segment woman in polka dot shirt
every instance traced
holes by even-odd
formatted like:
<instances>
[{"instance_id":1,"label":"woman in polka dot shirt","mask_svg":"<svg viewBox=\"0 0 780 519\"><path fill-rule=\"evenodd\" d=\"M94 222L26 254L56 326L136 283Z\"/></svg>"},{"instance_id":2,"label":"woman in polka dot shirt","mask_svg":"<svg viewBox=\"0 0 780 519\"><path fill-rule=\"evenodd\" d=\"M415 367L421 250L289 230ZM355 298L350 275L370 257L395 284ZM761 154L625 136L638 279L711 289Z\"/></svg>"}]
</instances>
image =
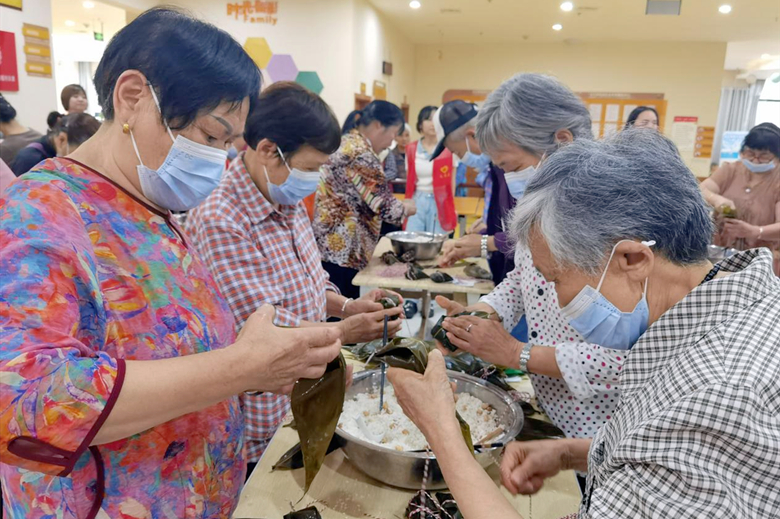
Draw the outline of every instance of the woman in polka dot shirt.
<instances>
[{"instance_id":1,"label":"woman in polka dot shirt","mask_svg":"<svg viewBox=\"0 0 780 519\"><path fill-rule=\"evenodd\" d=\"M444 325L453 344L486 360L506 367L519 368L523 344L509 334L523 315L527 316L530 340L533 344L527 366L538 402L553 422L570 438L593 437L600 426L610 419L618 400L617 379L627 351L609 349L587 343L562 314L554 286L539 273L527 248L518 246L515 255L515 268L495 290L469 309L478 309L497 315L493 320L464 317L446 320ZM507 81L489 96L478 117L477 133L482 149L487 151L496 165L508 172L524 172L529 179L542 159L562 145L576 139L592 139L589 113L578 97L555 79L535 74L520 74ZM459 305L440 296L437 301L451 315L465 310ZM514 173L506 173L508 181Z\"/></svg>"}]
</instances>

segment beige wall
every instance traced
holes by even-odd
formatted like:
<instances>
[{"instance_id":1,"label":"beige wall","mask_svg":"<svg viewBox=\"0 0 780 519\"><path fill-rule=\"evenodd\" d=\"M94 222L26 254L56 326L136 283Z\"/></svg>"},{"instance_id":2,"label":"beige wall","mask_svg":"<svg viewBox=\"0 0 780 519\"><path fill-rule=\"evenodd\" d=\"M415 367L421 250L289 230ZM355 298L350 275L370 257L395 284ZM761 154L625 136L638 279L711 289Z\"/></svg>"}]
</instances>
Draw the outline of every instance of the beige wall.
<instances>
[{"instance_id":1,"label":"beige wall","mask_svg":"<svg viewBox=\"0 0 780 519\"><path fill-rule=\"evenodd\" d=\"M663 93L668 101L666 133L671 133L671 122L675 116L698 116L700 125L715 126L721 90L726 43L647 43L621 42L616 43L489 45L466 45L441 47L437 45L417 46L416 51L416 68L412 109L414 113L426 104L440 104L443 93L449 89L493 89L504 80L519 72L533 72L553 74L577 92L610 92ZM708 172L707 160L691 158L685 157L696 173L704 175Z\"/></svg>"}]
</instances>

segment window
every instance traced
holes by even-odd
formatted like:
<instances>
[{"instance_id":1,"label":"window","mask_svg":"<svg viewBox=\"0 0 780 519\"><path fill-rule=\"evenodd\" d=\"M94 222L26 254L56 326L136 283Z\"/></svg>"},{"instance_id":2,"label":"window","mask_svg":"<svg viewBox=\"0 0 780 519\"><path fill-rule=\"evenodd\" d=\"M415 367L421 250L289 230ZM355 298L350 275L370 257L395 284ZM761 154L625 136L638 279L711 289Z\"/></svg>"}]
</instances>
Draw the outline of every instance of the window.
<instances>
[{"instance_id":1,"label":"window","mask_svg":"<svg viewBox=\"0 0 780 519\"><path fill-rule=\"evenodd\" d=\"M780 73L777 73L767 79L762 90L757 107L755 125L765 122L770 122L780 126Z\"/></svg>"}]
</instances>

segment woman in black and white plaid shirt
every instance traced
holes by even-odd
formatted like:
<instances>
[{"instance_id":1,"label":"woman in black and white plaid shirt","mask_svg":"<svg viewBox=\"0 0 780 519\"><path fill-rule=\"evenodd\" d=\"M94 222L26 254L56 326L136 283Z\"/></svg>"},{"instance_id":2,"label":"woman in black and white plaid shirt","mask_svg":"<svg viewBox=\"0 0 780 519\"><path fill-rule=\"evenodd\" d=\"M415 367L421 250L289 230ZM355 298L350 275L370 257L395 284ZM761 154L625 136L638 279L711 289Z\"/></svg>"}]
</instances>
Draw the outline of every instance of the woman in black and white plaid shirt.
<instances>
[{"instance_id":1,"label":"woman in black and white plaid shirt","mask_svg":"<svg viewBox=\"0 0 780 519\"><path fill-rule=\"evenodd\" d=\"M695 180L670 141L653 131L627 131L600 142L578 141L552 154L529 184L524 199L513 214L512 231L520 243L530 246L535 265L555 287L562 307L574 300L584 304L578 317L593 315L580 294L587 285L599 310L608 309L622 323L638 324L645 330L628 355L620 376L621 398L613 417L593 439L570 439L508 444L502 464L502 482L510 492L529 494L540 490L545 479L565 469L588 471L588 483L579 514L582 518L708 517L749 518L777 517L780 512L780 341L780 281L772 272L772 255L768 249L745 250L713 267L705 257L713 226ZM439 352L432 353L426 377L391 369L390 377L402 406L423 431L438 459L447 482L466 519L519 517L464 446L453 410L453 399Z\"/></svg>"}]
</instances>

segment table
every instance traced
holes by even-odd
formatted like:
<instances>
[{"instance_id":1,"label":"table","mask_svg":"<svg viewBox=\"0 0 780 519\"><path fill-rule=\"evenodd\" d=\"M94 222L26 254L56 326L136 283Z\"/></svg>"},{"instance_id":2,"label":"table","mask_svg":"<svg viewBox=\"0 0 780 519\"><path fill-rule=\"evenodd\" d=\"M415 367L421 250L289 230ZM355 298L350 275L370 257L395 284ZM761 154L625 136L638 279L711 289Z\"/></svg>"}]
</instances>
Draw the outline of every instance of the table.
<instances>
[{"instance_id":1,"label":"table","mask_svg":"<svg viewBox=\"0 0 780 519\"><path fill-rule=\"evenodd\" d=\"M406 279L403 275L390 277L381 274L389 268L380 258L381 254L392 249L391 242L387 237L381 238L367 267L360 271L353 280L353 284L357 286L366 286L390 289L400 292L403 297L422 298L421 312L422 324L417 336L424 338L428 324L431 294L444 294L451 295L454 300L464 306L468 304L467 299L469 294L483 295L493 290L494 282L487 280L479 280L474 286L470 287L448 283L435 283L429 279L413 281ZM459 266L447 268L434 267L435 261L421 261L420 264L429 274L434 271L445 272L453 276L466 277L463 271L466 266ZM489 267L485 259L473 259L478 265L489 271Z\"/></svg>"},{"instance_id":2,"label":"table","mask_svg":"<svg viewBox=\"0 0 780 519\"><path fill-rule=\"evenodd\" d=\"M284 514L313 505L317 507L324 519L400 519L414 492L387 486L365 475L352 465L341 450L329 454L307 495L303 496L304 470L271 472L271 466L290 448L298 442L297 433L290 428L280 428L242 491L233 519L281 519ZM580 500L580 495L573 471L565 471L546 481L542 490L533 496L512 496L502 487L502 493L506 496L525 519L557 519L577 511ZM499 484L498 466L494 464L489 467L488 472L495 482ZM525 378L516 388L522 391L530 391L530 382ZM355 365L356 372L362 369L363 364L350 359L349 363Z\"/></svg>"}]
</instances>

